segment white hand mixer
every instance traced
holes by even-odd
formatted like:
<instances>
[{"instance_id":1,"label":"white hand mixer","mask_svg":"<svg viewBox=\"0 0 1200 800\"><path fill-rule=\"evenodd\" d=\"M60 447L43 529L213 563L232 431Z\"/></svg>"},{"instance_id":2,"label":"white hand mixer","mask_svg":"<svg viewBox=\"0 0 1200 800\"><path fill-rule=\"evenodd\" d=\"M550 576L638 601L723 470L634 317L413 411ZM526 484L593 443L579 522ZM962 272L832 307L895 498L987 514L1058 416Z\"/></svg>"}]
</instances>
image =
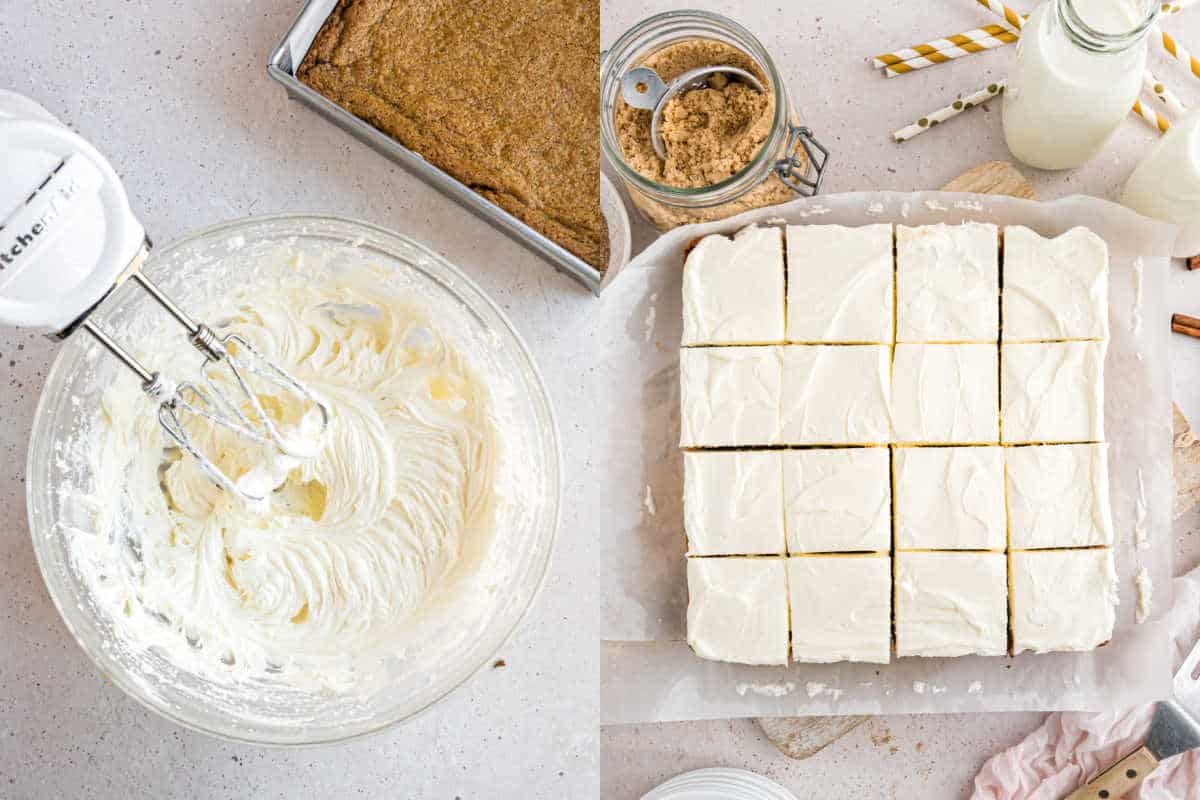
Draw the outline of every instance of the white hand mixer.
<instances>
[{"instance_id":1,"label":"white hand mixer","mask_svg":"<svg viewBox=\"0 0 1200 800\"><path fill-rule=\"evenodd\" d=\"M235 334L220 336L206 324L194 320L139 271L151 247L144 230L132 212L119 177L100 153L32 100L0 90L0 284L0 323L44 330L61 340L82 328L141 379L143 389L158 405L158 421L172 442L195 459L211 479L227 491L251 501L263 499L253 490L240 485L197 448L183 421L190 415L209 421L263 446L297 458L311 457L330 420L330 407L298 380L260 354L247 340ZM191 343L204 356L200 382L178 382L148 369L88 317L115 288L129 278L135 282L184 327ZM313 436L286 436L264 407L256 387L291 395L320 418ZM222 383L241 390L233 396L220 387Z\"/></svg>"}]
</instances>

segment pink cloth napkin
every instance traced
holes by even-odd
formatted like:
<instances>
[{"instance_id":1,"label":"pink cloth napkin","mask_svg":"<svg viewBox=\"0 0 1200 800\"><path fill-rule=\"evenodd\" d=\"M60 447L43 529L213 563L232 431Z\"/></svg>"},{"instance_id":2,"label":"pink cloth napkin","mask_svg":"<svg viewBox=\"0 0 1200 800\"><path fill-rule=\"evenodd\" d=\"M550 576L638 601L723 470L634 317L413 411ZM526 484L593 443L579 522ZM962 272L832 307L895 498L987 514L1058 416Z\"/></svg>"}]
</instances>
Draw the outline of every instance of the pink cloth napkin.
<instances>
[{"instance_id":1,"label":"pink cloth napkin","mask_svg":"<svg viewBox=\"0 0 1200 800\"><path fill-rule=\"evenodd\" d=\"M1103 771L1143 742L1149 729L1154 706L1145 706L1121 712L1050 714L1043 724L1021 742L989 759L976 778L972 800L1059 800ZM1162 762L1133 796L1141 800L1200 800L1200 751L1192 751ZM1174 603L1168 618L1176 667L1180 665L1200 635L1200 567L1174 580L1173 587Z\"/></svg>"}]
</instances>

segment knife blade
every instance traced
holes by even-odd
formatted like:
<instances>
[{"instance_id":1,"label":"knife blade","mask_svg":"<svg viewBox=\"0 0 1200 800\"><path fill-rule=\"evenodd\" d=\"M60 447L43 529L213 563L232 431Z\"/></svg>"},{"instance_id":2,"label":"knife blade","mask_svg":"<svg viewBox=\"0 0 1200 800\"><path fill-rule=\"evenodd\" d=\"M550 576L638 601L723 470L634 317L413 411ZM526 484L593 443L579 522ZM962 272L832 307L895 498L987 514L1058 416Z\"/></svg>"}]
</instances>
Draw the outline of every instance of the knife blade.
<instances>
[{"instance_id":1,"label":"knife blade","mask_svg":"<svg viewBox=\"0 0 1200 800\"><path fill-rule=\"evenodd\" d=\"M1200 746L1200 724L1178 704L1171 700L1157 703L1150 733L1144 746L1157 760L1161 761Z\"/></svg>"},{"instance_id":2,"label":"knife blade","mask_svg":"<svg viewBox=\"0 0 1200 800\"><path fill-rule=\"evenodd\" d=\"M1174 676L1173 681L1173 699L1195 720L1200 721L1200 642L1199 640Z\"/></svg>"}]
</instances>

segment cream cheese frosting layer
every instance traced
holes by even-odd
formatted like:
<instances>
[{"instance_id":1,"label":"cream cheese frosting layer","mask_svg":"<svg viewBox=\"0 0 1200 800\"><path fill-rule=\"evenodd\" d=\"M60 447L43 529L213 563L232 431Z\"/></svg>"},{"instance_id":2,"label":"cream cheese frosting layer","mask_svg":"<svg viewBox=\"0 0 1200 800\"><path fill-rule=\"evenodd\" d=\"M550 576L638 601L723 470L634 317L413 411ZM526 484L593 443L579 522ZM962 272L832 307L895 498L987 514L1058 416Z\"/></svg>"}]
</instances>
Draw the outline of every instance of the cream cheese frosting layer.
<instances>
[{"instance_id":1,"label":"cream cheese frosting layer","mask_svg":"<svg viewBox=\"0 0 1200 800\"><path fill-rule=\"evenodd\" d=\"M885 552L891 550L891 495L888 449L880 447L823 450L807 449L783 452L783 491L788 553L861 552Z\"/></svg>"},{"instance_id":2,"label":"cream cheese frosting layer","mask_svg":"<svg viewBox=\"0 0 1200 800\"><path fill-rule=\"evenodd\" d=\"M687 615L688 644L699 657L713 660L760 665L786 665L788 661L788 601L785 558L689 558L687 565L689 600Z\"/></svg>"},{"instance_id":3,"label":"cream cheese frosting layer","mask_svg":"<svg viewBox=\"0 0 1200 800\"><path fill-rule=\"evenodd\" d=\"M1103 367L1105 346L1102 341L1015 344L1002 344L1001 351L1002 435L1004 443L1075 443L1103 441Z\"/></svg>"},{"instance_id":4,"label":"cream cheese frosting layer","mask_svg":"<svg viewBox=\"0 0 1200 800\"><path fill-rule=\"evenodd\" d=\"M1079 226L1053 238L1045 238L1023 226L1008 226L1004 231L1003 341L1033 341L1059 339L1102 339L1108 336L1108 250L1105 241L1093 232Z\"/></svg>"},{"instance_id":5,"label":"cream cheese frosting layer","mask_svg":"<svg viewBox=\"0 0 1200 800\"><path fill-rule=\"evenodd\" d=\"M913 444L995 443L999 441L999 424L997 362L997 348L993 345L971 344L937 344L927 345L901 344L896 347L892 371L894 432L894 441Z\"/></svg>"},{"instance_id":6,"label":"cream cheese frosting layer","mask_svg":"<svg viewBox=\"0 0 1200 800\"><path fill-rule=\"evenodd\" d=\"M791 557L787 562L791 617L791 652L794 661L826 663L840 661L886 663L890 661L891 613L891 562L886 555Z\"/></svg>"},{"instance_id":7,"label":"cream cheese frosting layer","mask_svg":"<svg viewBox=\"0 0 1200 800\"><path fill-rule=\"evenodd\" d=\"M750 226L739 231L733 238L717 235L706 236L690 252L685 262L682 286L683 314L682 345L760 344L779 343L784 340L784 265L782 232L779 228Z\"/></svg>"},{"instance_id":8,"label":"cream cheese frosting layer","mask_svg":"<svg viewBox=\"0 0 1200 800\"><path fill-rule=\"evenodd\" d=\"M891 343L893 327L893 231L889 223L857 227L830 225L788 226L787 231L787 339L792 342Z\"/></svg>"},{"instance_id":9,"label":"cream cheese frosting layer","mask_svg":"<svg viewBox=\"0 0 1200 800\"><path fill-rule=\"evenodd\" d=\"M781 348L782 374L780 409L780 443L796 445L876 444L887 443L890 437L891 404L889 386L890 348L886 346L864 345L796 345Z\"/></svg>"},{"instance_id":10,"label":"cream cheese frosting layer","mask_svg":"<svg viewBox=\"0 0 1200 800\"><path fill-rule=\"evenodd\" d=\"M779 391L783 370L778 347L705 347L681 349L679 353L680 415L680 447L710 447L775 444L779 443Z\"/></svg>"},{"instance_id":11,"label":"cream cheese frosting layer","mask_svg":"<svg viewBox=\"0 0 1200 800\"><path fill-rule=\"evenodd\" d=\"M1080 445L1052 445L1005 448L1008 511L1011 545L1015 549L1070 548L1113 544L1113 535L1109 497L1107 444L1084 444Z\"/></svg>"},{"instance_id":12,"label":"cream cheese frosting layer","mask_svg":"<svg viewBox=\"0 0 1200 800\"><path fill-rule=\"evenodd\" d=\"M1117 600L1117 578L1111 550L1104 548L1013 552L1011 556L1013 651L1017 653L1028 650L1036 652L1091 650L1112 638Z\"/></svg>"},{"instance_id":13,"label":"cream cheese frosting layer","mask_svg":"<svg viewBox=\"0 0 1200 800\"><path fill-rule=\"evenodd\" d=\"M774 451L699 451L684 453L684 523L688 541L688 553L694 555L784 554L785 550L781 469L781 453Z\"/></svg>"},{"instance_id":14,"label":"cream cheese frosting layer","mask_svg":"<svg viewBox=\"0 0 1200 800\"><path fill-rule=\"evenodd\" d=\"M1007 547L1003 457L1000 447L955 447L909 448L896 448L894 455L896 541L898 549L949 550L1003 550Z\"/></svg>"},{"instance_id":15,"label":"cream cheese frosting layer","mask_svg":"<svg viewBox=\"0 0 1200 800\"><path fill-rule=\"evenodd\" d=\"M996 225L968 222L960 225L896 226L897 270L897 342L995 342L999 337L999 260L998 231Z\"/></svg>"},{"instance_id":16,"label":"cream cheese frosting layer","mask_svg":"<svg viewBox=\"0 0 1200 800\"><path fill-rule=\"evenodd\" d=\"M360 284L348 273L310 284L295 278L244 286L224 323L327 400L334 411L317 455L297 463L271 459L258 445L194 417L188 425L201 450L234 478L269 479L275 489L261 504L247 505L215 487L193 460L167 450L151 404L134 380L119 379L103 396L107 425L96 455L96 472L114 480L96 499L101 515L131 514L142 519L142 532L121 593L130 625L165 626L176 633L168 645L249 678L269 673L302 688L340 689L367 679L364 656L404 657L405 631L438 594L465 547L488 538L496 507L493 480L504 436L493 417L491 391L419 298L389 294L369 283ZM257 385L264 407L284 426L297 424L304 409L262 384ZM194 364L196 355L174 328L158 342L164 363Z\"/></svg>"},{"instance_id":17,"label":"cream cheese frosting layer","mask_svg":"<svg viewBox=\"0 0 1200 800\"><path fill-rule=\"evenodd\" d=\"M971 654L1004 655L1007 651L1007 592L1005 555L1001 553L949 552L900 552L895 555L896 645L898 656L952 657Z\"/></svg>"}]
</instances>

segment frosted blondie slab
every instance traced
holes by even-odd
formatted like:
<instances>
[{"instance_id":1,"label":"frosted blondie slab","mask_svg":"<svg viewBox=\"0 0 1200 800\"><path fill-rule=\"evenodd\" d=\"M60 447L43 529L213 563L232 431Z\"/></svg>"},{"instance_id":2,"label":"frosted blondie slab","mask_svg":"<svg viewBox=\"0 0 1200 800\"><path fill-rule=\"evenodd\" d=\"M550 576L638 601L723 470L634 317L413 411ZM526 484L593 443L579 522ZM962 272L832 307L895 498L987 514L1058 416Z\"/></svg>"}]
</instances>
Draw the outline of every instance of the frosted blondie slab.
<instances>
[{"instance_id":1,"label":"frosted blondie slab","mask_svg":"<svg viewBox=\"0 0 1200 800\"><path fill-rule=\"evenodd\" d=\"M1104 546L1114 543L1109 495L1107 444L1081 444L1014 447L1005 449L1008 512L1011 547L1020 550Z\"/></svg>"},{"instance_id":2,"label":"frosted blondie slab","mask_svg":"<svg viewBox=\"0 0 1200 800\"><path fill-rule=\"evenodd\" d=\"M826 663L840 661L886 663L890 661L891 613L891 561L886 555L867 555L790 557L787 561L791 624L791 654L794 661Z\"/></svg>"},{"instance_id":3,"label":"frosted blondie slab","mask_svg":"<svg viewBox=\"0 0 1200 800\"><path fill-rule=\"evenodd\" d=\"M893 334L893 231L890 223L857 227L830 225L803 225L787 227L787 338L789 342L838 343L891 343Z\"/></svg>"},{"instance_id":4,"label":"frosted blondie slab","mask_svg":"<svg viewBox=\"0 0 1200 800\"><path fill-rule=\"evenodd\" d=\"M1117 601L1117 578L1111 549L1019 551L1011 554L1011 586L1013 654L1028 650L1036 652L1091 650L1110 640L1115 622L1115 609Z\"/></svg>"},{"instance_id":5,"label":"frosted blondie slab","mask_svg":"<svg viewBox=\"0 0 1200 800\"><path fill-rule=\"evenodd\" d=\"M689 555L713 555L784 554L785 548L781 453L777 451L697 451L684 453L684 521Z\"/></svg>"},{"instance_id":6,"label":"frosted blondie slab","mask_svg":"<svg viewBox=\"0 0 1200 800\"><path fill-rule=\"evenodd\" d=\"M895 556L896 649L899 656L951 657L971 654L1002 655L1008 653L1006 556L1002 553L946 552L897 552Z\"/></svg>"},{"instance_id":7,"label":"frosted blondie slab","mask_svg":"<svg viewBox=\"0 0 1200 800\"><path fill-rule=\"evenodd\" d=\"M1104 240L1086 228L1076 227L1054 238L1044 238L1025 226L1009 226L1004 229L1004 272L1002 341L1035 341L1061 339L1102 339L1108 337L1108 249Z\"/></svg>"},{"instance_id":8,"label":"frosted blondie slab","mask_svg":"<svg viewBox=\"0 0 1200 800\"><path fill-rule=\"evenodd\" d=\"M681 411L681 447L697 447L767 445L779 443L779 403L782 375L782 360L778 346L756 347L682 348L680 353Z\"/></svg>"},{"instance_id":9,"label":"frosted blondie slab","mask_svg":"<svg viewBox=\"0 0 1200 800\"><path fill-rule=\"evenodd\" d=\"M689 598L687 617L687 641L693 651L702 658L745 664L784 665L788 663L788 601L785 558L689 558L687 567Z\"/></svg>"},{"instance_id":10,"label":"frosted blondie slab","mask_svg":"<svg viewBox=\"0 0 1200 800\"><path fill-rule=\"evenodd\" d=\"M982 444L999 442L999 394L997 372L997 349L995 345L973 344L902 344L896 346L892 382L894 441L909 444Z\"/></svg>"},{"instance_id":11,"label":"frosted blondie slab","mask_svg":"<svg viewBox=\"0 0 1200 800\"><path fill-rule=\"evenodd\" d=\"M788 553L863 552L888 552L891 548L891 495L888 449L879 447L824 450L815 449L788 451L782 454L785 527Z\"/></svg>"},{"instance_id":12,"label":"frosted blondie slab","mask_svg":"<svg viewBox=\"0 0 1200 800\"><path fill-rule=\"evenodd\" d=\"M1104 342L1081 342L1027 343L1006 343L1001 346L1002 435L1004 443L1068 443L1103 441L1103 380Z\"/></svg>"},{"instance_id":13,"label":"frosted blondie slab","mask_svg":"<svg viewBox=\"0 0 1200 800\"><path fill-rule=\"evenodd\" d=\"M702 239L687 256L682 279L683 345L759 344L780 343L785 339L783 233L777 227L749 227L741 230L732 238L713 234Z\"/></svg>"},{"instance_id":14,"label":"frosted blondie slab","mask_svg":"<svg viewBox=\"0 0 1200 800\"><path fill-rule=\"evenodd\" d=\"M896 226L897 273L897 342L995 342L999 334L999 251L997 226L990 224L968 222L958 225L940 224L916 227Z\"/></svg>"},{"instance_id":15,"label":"frosted blondie slab","mask_svg":"<svg viewBox=\"0 0 1200 800\"><path fill-rule=\"evenodd\" d=\"M792 445L886 444L890 437L890 393L889 389L890 347L881 345L794 345L781 348L782 370L780 409L780 443Z\"/></svg>"},{"instance_id":16,"label":"frosted blondie slab","mask_svg":"<svg viewBox=\"0 0 1200 800\"><path fill-rule=\"evenodd\" d=\"M894 450L895 511L896 545L898 549L919 550L984 550L1003 551L1007 547L1003 455L1000 447L947 447L917 448L901 447Z\"/></svg>"}]
</instances>

